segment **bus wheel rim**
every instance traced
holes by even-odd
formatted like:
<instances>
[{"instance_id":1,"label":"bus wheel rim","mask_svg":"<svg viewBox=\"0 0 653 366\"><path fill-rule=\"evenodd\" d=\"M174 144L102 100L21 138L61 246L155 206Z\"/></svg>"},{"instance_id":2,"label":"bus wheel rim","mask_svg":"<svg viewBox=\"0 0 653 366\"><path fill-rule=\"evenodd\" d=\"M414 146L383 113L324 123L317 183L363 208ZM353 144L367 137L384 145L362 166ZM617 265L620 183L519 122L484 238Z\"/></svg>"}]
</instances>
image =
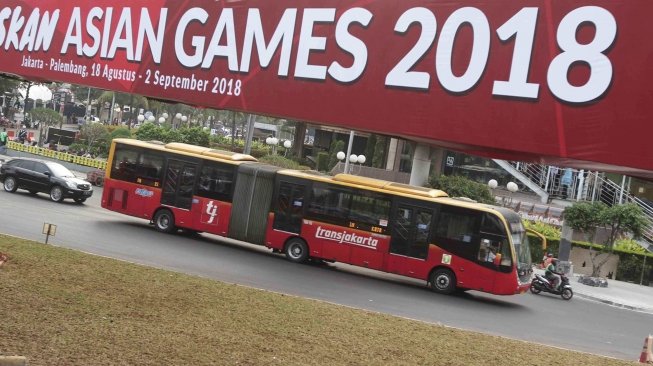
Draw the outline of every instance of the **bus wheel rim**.
<instances>
[{"instance_id":1,"label":"bus wheel rim","mask_svg":"<svg viewBox=\"0 0 653 366\"><path fill-rule=\"evenodd\" d=\"M302 254L303 251L300 245L296 244L293 244L291 248L291 253L294 258L299 258Z\"/></svg>"},{"instance_id":2,"label":"bus wheel rim","mask_svg":"<svg viewBox=\"0 0 653 366\"><path fill-rule=\"evenodd\" d=\"M436 286L441 289L446 289L449 285L450 281L447 275L441 275L437 277L436 282Z\"/></svg>"},{"instance_id":3,"label":"bus wheel rim","mask_svg":"<svg viewBox=\"0 0 653 366\"><path fill-rule=\"evenodd\" d=\"M170 221L168 216L166 215L161 215L159 218L158 223L160 228L164 229L168 228L169 224Z\"/></svg>"}]
</instances>

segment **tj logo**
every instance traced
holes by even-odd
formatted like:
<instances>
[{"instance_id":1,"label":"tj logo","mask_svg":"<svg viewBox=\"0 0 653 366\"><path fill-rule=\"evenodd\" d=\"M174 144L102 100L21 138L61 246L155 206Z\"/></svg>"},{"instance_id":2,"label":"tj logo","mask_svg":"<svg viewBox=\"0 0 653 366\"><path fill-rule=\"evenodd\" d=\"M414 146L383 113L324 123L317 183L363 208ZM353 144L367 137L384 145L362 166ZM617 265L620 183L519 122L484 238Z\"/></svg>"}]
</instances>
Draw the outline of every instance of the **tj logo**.
<instances>
[{"instance_id":1,"label":"tj logo","mask_svg":"<svg viewBox=\"0 0 653 366\"><path fill-rule=\"evenodd\" d=\"M214 204L214 201L209 201L206 207L205 213L202 216L202 223L213 224L214 220L217 215L217 212L218 206Z\"/></svg>"}]
</instances>

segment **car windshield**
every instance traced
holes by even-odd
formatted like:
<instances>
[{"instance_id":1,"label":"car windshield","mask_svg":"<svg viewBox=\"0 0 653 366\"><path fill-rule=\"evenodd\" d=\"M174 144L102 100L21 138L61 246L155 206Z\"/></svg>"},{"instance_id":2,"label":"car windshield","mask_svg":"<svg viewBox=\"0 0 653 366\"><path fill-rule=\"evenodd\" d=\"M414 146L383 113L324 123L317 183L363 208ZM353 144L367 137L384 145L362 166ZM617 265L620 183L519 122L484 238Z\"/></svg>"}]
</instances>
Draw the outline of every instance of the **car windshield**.
<instances>
[{"instance_id":1,"label":"car windshield","mask_svg":"<svg viewBox=\"0 0 653 366\"><path fill-rule=\"evenodd\" d=\"M48 166L54 176L61 177L75 177L75 176L72 172L62 165L54 163L50 163L46 165Z\"/></svg>"}]
</instances>

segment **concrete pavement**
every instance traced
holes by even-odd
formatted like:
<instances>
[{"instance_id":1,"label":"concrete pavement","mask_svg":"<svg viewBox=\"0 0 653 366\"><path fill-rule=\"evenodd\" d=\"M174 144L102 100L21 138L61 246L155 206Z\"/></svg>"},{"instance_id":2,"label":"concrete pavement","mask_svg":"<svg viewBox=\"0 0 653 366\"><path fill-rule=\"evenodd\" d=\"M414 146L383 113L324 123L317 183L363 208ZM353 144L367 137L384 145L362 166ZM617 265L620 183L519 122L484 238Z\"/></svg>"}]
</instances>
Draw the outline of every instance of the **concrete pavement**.
<instances>
[{"instance_id":1,"label":"concrete pavement","mask_svg":"<svg viewBox=\"0 0 653 366\"><path fill-rule=\"evenodd\" d=\"M599 287L589 286L579 282L580 275L575 274L569 277L570 283L575 297L583 298L628 310L637 311L653 314L653 287L646 286L615 280L608 280L608 287ZM535 273L544 274L544 270L540 269L534 269ZM549 297L554 295L547 294Z\"/></svg>"},{"instance_id":2,"label":"concrete pavement","mask_svg":"<svg viewBox=\"0 0 653 366\"><path fill-rule=\"evenodd\" d=\"M613 280L608 280L608 287L595 287L582 284L578 280L578 276L574 275L574 279L570 279L570 283L576 296L604 303L610 305L630 310L639 311L653 314L653 287Z\"/></svg>"}]
</instances>

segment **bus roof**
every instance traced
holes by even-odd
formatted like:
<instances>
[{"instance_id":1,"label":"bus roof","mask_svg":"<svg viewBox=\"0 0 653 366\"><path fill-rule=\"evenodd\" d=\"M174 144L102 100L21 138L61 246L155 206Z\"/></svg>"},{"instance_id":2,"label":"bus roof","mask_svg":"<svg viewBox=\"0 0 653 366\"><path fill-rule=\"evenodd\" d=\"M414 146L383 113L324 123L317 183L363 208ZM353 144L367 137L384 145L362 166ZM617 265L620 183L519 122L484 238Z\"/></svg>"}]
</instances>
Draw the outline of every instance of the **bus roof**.
<instances>
[{"instance_id":1,"label":"bus roof","mask_svg":"<svg viewBox=\"0 0 653 366\"><path fill-rule=\"evenodd\" d=\"M394 182L346 174L338 174L335 176L324 175L317 172L307 171L283 170L278 173L290 176L328 183L332 183L347 186L354 186L359 188L363 188L379 192L382 192L423 199L432 199L444 197L448 197L446 192L439 190L422 187L408 185Z\"/></svg>"},{"instance_id":2,"label":"bus roof","mask_svg":"<svg viewBox=\"0 0 653 366\"><path fill-rule=\"evenodd\" d=\"M150 141L150 142L131 139L120 138L113 141L123 144L161 151L166 151L178 154L189 156L205 158L213 158L237 162L242 162L247 161L256 162L257 159L249 155L222 150L176 142L166 143L168 144L156 141Z\"/></svg>"},{"instance_id":3,"label":"bus roof","mask_svg":"<svg viewBox=\"0 0 653 366\"><path fill-rule=\"evenodd\" d=\"M352 186L358 188L364 188L373 191L407 197L471 209L498 214L508 219L514 216L519 217L512 211L506 208L475 202L477 201L449 197L447 193L441 190L404 184L376 179L345 174L339 174L332 176L312 171L280 170L279 174L301 178L316 181L346 186Z\"/></svg>"}]
</instances>

